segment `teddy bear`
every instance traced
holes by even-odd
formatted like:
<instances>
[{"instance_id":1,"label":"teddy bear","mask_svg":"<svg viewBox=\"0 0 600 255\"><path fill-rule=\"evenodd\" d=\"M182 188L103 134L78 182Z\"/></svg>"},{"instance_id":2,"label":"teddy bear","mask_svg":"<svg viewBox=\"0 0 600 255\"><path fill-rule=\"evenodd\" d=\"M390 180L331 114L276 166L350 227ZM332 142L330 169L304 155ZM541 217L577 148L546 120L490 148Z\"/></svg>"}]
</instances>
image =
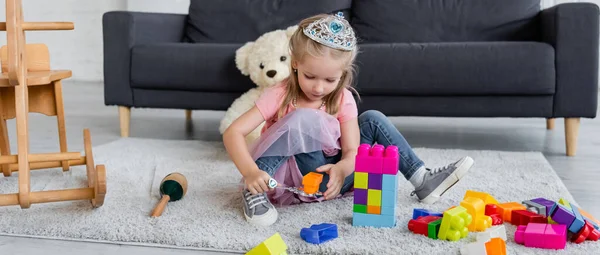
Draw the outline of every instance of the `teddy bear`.
<instances>
[{"instance_id":1,"label":"teddy bear","mask_svg":"<svg viewBox=\"0 0 600 255\"><path fill-rule=\"evenodd\" d=\"M235 57L235 62L237 67L243 75L248 76L257 87L249 90L233 101L220 123L219 131L222 135L234 120L253 107L255 102L260 96L264 90L276 84L289 77L290 73L290 61L289 40L293 33L297 30L298 26L296 25L287 28L268 32L262 35L254 41L245 43L243 46L236 50ZM265 123L263 122L254 130L246 136L246 142L249 144L258 139Z\"/></svg>"}]
</instances>

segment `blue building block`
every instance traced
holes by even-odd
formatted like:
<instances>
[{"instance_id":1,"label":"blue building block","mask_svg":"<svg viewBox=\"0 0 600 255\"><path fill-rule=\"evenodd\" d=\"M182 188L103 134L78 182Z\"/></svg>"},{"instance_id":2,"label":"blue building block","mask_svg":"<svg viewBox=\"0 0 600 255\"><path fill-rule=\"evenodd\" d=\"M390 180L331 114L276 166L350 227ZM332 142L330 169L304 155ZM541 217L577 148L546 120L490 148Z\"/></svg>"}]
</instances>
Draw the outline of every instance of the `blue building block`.
<instances>
[{"instance_id":1,"label":"blue building block","mask_svg":"<svg viewBox=\"0 0 600 255\"><path fill-rule=\"evenodd\" d=\"M302 239L309 243L316 244L320 244L338 237L338 230L336 224L326 223L318 224L313 225L309 228L301 228L300 235Z\"/></svg>"},{"instance_id":2,"label":"blue building block","mask_svg":"<svg viewBox=\"0 0 600 255\"><path fill-rule=\"evenodd\" d=\"M382 190L381 199L381 206L395 206L397 202L397 194L398 194L397 190Z\"/></svg>"},{"instance_id":3,"label":"blue building block","mask_svg":"<svg viewBox=\"0 0 600 255\"><path fill-rule=\"evenodd\" d=\"M570 206L574 216L575 216L575 219L572 224L568 228L569 231L576 234L577 233L582 229L585 224L584 220L582 216L577 207L571 204L570 205Z\"/></svg>"},{"instance_id":4,"label":"blue building block","mask_svg":"<svg viewBox=\"0 0 600 255\"><path fill-rule=\"evenodd\" d=\"M412 218L413 220L417 220L420 216L436 216L443 217L443 213L439 213L428 210L426 209L416 208L414 209L413 210L413 214Z\"/></svg>"},{"instance_id":5,"label":"blue building block","mask_svg":"<svg viewBox=\"0 0 600 255\"><path fill-rule=\"evenodd\" d=\"M362 213L358 213L354 212L353 215L353 226L358 227L358 226L367 227L391 228L396 226L396 220L395 216L391 215L366 214Z\"/></svg>"},{"instance_id":6,"label":"blue building block","mask_svg":"<svg viewBox=\"0 0 600 255\"><path fill-rule=\"evenodd\" d=\"M396 214L396 207L395 205L393 206L382 206L381 209L381 215L391 215L395 216Z\"/></svg>"},{"instance_id":7,"label":"blue building block","mask_svg":"<svg viewBox=\"0 0 600 255\"><path fill-rule=\"evenodd\" d=\"M387 174L383 174L382 179L382 190L390 190L397 191L398 189L398 174L394 175Z\"/></svg>"}]
</instances>

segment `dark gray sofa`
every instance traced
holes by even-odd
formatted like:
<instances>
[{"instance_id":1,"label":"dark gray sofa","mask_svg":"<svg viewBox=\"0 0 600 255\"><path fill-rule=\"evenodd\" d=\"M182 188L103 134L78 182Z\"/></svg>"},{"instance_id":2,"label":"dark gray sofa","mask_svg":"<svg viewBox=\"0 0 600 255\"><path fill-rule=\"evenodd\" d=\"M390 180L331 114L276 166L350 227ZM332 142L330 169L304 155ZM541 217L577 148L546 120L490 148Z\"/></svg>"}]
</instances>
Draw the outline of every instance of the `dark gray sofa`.
<instances>
[{"instance_id":1,"label":"dark gray sofa","mask_svg":"<svg viewBox=\"0 0 600 255\"><path fill-rule=\"evenodd\" d=\"M233 1L191 0L189 15L113 11L105 13L103 19L105 104L120 106L122 136L128 136L130 109L144 107L194 110L226 110L233 100L254 86L249 78L241 74L234 64L235 50L248 41L253 41L263 33L295 24L304 18L316 14L343 11L355 29L359 40L360 53L357 59L358 71L356 86L362 97L358 110L377 109L389 116L409 116L546 118L550 128L554 118L565 118L567 155L574 155L580 118L596 118L598 87L599 14L597 5L586 3L568 3L541 10L539 0L340 0L332 1L310 0L237 0Z\"/></svg>"}]
</instances>

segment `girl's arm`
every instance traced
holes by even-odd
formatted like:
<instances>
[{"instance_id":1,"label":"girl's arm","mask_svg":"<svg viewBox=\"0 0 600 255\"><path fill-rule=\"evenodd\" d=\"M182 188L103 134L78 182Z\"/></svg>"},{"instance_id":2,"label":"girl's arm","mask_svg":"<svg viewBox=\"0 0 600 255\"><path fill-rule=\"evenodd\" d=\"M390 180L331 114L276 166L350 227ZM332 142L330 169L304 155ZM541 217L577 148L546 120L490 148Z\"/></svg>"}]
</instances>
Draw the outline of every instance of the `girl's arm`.
<instances>
[{"instance_id":1,"label":"girl's arm","mask_svg":"<svg viewBox=\"0 0 600 255\"><path fill-rule=\"evenodd\" d=\"M359 145L360 141L360 131L358 125L358 118L353 118L341 124L341 136L342 158L338 164L342 163L341 164L345 177L350 175L354 170L355 163L355 159Z\"/></svg>"},{"instance_id":2,"label":"girl's arm","mask_svg":"<svg viewBox=\"0 0 600 255\"><path fill-rule=\"evenodd\" d=\"M251 156L245 139L246 135L255 129L264 121L265 121L262 115L256 106L255 106L236 119L226 130L223 135L223 142L230 157L242 175L245 177L254 172L259 170L258 167Z\"/></svg>"}]
</instances>

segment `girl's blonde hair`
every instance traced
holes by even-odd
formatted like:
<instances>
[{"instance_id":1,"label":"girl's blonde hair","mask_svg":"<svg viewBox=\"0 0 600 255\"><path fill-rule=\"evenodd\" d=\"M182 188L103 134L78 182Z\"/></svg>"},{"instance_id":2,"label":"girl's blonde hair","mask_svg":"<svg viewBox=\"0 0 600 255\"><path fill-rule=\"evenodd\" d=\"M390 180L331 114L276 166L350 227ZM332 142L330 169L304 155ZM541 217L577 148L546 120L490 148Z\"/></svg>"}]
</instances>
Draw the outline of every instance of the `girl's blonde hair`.
<instances>
[{"instance_id":1,"label":"girl's blonde hair","mask_svg":"<svg viewBox=\"0 0 600 255\"><path fill-rule=\"evenodd\" d=\"M336 60L344 60L344 68L343 73L336 88L328 95L324 99L327 113L333 115L337 114L339 110L339 101L345 88L349 89L357 95L359 94L352 86L356 68L354 62L359 49L357 47L350 51L345 51L331 48L317 42L304 35L303 29L311 23L328 16L327 14L320 14L305 19L300 22L297 29L291 37L289 43L291 54L291 61L301 62L306 54L316 57L321 57L327 54ZM301 95L302 91L299 85L297 74L291 65L290 76L287 82L287 91L278 112L278 119L283 116L288 106L293 99Z\"/></svg>"}]
</instances>

